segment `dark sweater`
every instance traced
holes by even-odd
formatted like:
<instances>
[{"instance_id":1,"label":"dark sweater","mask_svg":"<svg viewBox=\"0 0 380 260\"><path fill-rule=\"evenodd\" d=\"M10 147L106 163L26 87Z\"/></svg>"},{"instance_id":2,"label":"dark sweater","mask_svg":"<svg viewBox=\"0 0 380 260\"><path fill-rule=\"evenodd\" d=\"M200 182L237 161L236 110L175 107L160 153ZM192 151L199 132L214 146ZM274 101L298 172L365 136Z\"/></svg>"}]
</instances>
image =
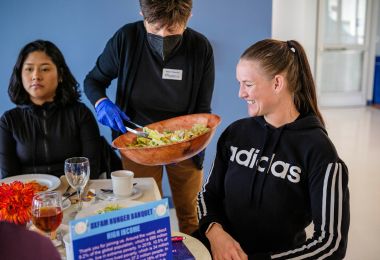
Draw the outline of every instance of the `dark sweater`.
<instances>
[{"instance_id":1,"label":"dark sweater","mask_svg":"<svg viewBox=\"0 0 380 260\"><path fill-rule=\"evenodd\" d=\"M210 222L217 222L238 241L250 259L291 259L299 257L303 259L341 259L345 256L350 218L349 209L348 170L339 157L323 126L315 116L310 115L298 119L294 122L279 128L273 128L261 117L248 118L237 121L229 126L220 137L217 147L217 153L211 173L198 198L201 234L204 234ZM312 222L314 223L314 233L312 239L306 240L304 229Z\"/></svg>"},{"instance_id":2,"label":"dark sweater","mask_svg":"<svg viewBox=\"0 0 380 260\"><path fill-rule=\"evenodd\" d=\"M0 121L0 163L2 178L22 174L39 173L55 175L59 177L64 174L64 160L70 157L81 156L88 157L90 161L91 173L90 178L97 178L100 171L99 167L100 145L100 136L98 126L92 113L83 103L75 102L74 104L63 107L54 103L46 103L42 106L30 105L19 106L4 113Z\"/></svg>"},{"instance_id":3,"label":"dark sweater","mask_svg":"<svg viewBox=\"0 0 380 260\"><path fill-rule=\"evenodd\" d=\"M213 51L209 41L201 34L189 28L184 31L181 46L176 51L166 62L157 60L148 46L146 38L146 30L142 21L128 24L119 29L107 43L102 53L98 58L94 67L87 75L84 82L84 91L91 102L95 105L96 101L106 96L106 91L112 80L117 79L116 105L130 117L132 121L144 125L177 116L196 113L211 113L211 100L214 87L214 79L215 75ZM160 78L163 68L183 70L183 81L174 83L170 80L164 80ZM202 168L204 157L204 153L193 156L193 160L198 169ZM117 137L120 133L112 130L113 139Z\"/></svg>"},{"instance_id":4,"label":"dark sweater","mask_svg":"<svg viewBox=\"0 0 380 260\"><path fill-rule=\"evenodd\" d=\"M52 243L50 239L41 235L36 232L27 230L25 227L5 222L0 222L0 259L15 260L23 259L28 260L40 260L44 259L55 260L60 260L61 258L60 254Z\"/></svg>"},{"instance_id":5,"label":"dark sweater","mask_svg":"<svg viewBox=\"0 0 380 260\"><path fill-rule=\"evenodd\" d=\"M84 90L88 98L93 104L101 98L106 97L106 89L110 84L113 79L118 78L117 83L116 104L133 120L136 114L133 110L131 99L133 89L157 79L151 74L147 74L145 81L141 75L139 81L145 82L136 82L136 77L139 71L152 71L151 66L157 68L160 64L146 63L141 62L142 54L147 52L148 45L146 41L146 31L142 21L128 24L119 29L107 43L103 52L98 58L95 66L86 77L84 84ZM174 55L166 62L161 63L162 69L166 67L169 63L174 65L177 59L183 60L185 54L186 62L181 68L187 76L185 84L191 87L191 91L181 91L181 89L172 90L181 93L189 93L187 98L188 102L187 108L182 112L176 115L199 113L208 113L212 111L210 107L214 84L214 64L212 47L206 38L199 33L187 27L183 35L181 46L178 53L183 55ZM165 108L169 102L176 101L169 99L165 91L155 91L134 92L134 96L139 95L145 95L142 97L136 97L148 100L153 99L156 112L151 118L145 118L144 122L136 122L143 124L154 122L158 120L167 119L169 115L175 115L175 110L168 114ZM160 79L160 84L150 84L151 89L166 83ZM113 137L116 137L119 133L113 132ZM144 66L150 66L145 70ZM177 68L169 67L172 70ZM156 115L161 113L161 117Z\"/></svg>"}]
</instances>

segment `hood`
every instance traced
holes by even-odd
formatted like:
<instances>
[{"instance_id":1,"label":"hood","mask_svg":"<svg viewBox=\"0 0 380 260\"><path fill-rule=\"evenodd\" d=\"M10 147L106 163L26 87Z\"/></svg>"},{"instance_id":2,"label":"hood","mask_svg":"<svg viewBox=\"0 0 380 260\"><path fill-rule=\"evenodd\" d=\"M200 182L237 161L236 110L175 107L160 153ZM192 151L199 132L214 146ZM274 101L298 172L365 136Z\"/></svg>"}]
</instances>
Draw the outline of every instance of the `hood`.
<instances>
[{"instance_id":1,"label":"hood","mask_svg":"<svg viewBox=\"0 0 380 260\"><path fill-rule=\"evenodd\" d=\"M266 169L266 173L270 170L270 166L276 152L277 146L283 135L283 131L305 131L305 130L318 128L327 134L327 132L325 128L317 117L313 114L309 114L305 115L301 115L293 122L284 125L278 128L272 126L266 122L263 116L257 117L253 117L252 119L257 121L259 125L263 127L265 134L260 147L260 151L257 158L260 158L264 154L271 157L271 161ZM257 167L255 167L251 178L250 203L258 208L260 207L262 199L263 188L268 174L264 175L264 179L259 184L258 191L255 191L254 187L255 185L257 173ZM255 198L254 194L258 194L258 197Z\"/></svg>"},{"instance_id":2,"label":"hood","mask_svg":"<svg viewBox=\"0 0 380 260\"><path fill-rule=\"evenodd\" d=\"M327 132L325 128L317 117L313 114L309 114L305 115L299 115L299 117L294 121L288 124L282 126L278 128L275 128L269 125L265 120L263 116L257 117L253 117L253 119L257 121L262 127L270 127L273 129L278 129L285 128L291 130L304 130L316 128L320 128L321 129L327 134Z\"/></svg>"}]
</instances>

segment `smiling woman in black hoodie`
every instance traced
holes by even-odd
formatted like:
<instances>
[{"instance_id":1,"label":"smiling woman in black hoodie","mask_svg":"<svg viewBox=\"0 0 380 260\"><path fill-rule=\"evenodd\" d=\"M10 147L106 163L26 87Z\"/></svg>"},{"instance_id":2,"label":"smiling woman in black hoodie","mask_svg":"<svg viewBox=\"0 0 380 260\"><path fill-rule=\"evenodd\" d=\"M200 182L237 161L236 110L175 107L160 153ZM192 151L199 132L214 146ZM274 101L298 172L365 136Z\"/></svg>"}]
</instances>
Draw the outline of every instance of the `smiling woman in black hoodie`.
<instances>
[{"instance_id":1,"label":"smiling woman in black hoodie","mask_svg":"<svg viewBox=\"0 0 380 260\"><path fill-rule=\"evenodd\" d=\"M349 225L349 206L348 175L347 167L339 157L333 144L327 135L321 114L318 110L315 87L306 55L301 45L295 41L262 40L249 47L242 55L237 66L236 74L239 85L239 97L247 102L250 117L233 122L222 134L217 145L217 153L211 172L198 197L198 210L200 221L200 235L210 247L214 259L343 259L346 251ZM306 239L305 229L312 221L314 225L314 232L312 238Z\"/></svg>"}]
</instances>

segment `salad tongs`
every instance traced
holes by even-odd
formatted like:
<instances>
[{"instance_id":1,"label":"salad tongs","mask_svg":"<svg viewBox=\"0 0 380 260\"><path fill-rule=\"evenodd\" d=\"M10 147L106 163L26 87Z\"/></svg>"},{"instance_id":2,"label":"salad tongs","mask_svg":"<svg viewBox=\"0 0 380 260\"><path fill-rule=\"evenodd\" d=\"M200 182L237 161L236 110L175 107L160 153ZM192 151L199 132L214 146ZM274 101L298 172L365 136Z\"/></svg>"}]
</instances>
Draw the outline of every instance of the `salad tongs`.
<instances>
[{"instance_id":1,"label":"salad tongs","mask_svg":"<svg viewBox=\"0 0 380 260\"><path fill-rule=\"evenodd\" d=\"M151 139L148 137L148 133L147 133L140 131L135 130L126 126L125 126L127 130L128 131L136 135L142 137Z\"/></svg>"},{"instance_id":2,"label":"salad tongs","mask_svg":"<svg viewBox=\"0 0 380 260\"><path fill-rule=\"evenodd\" d=\"M142 137L151 139L148 137L148 133L146 133L142 131L138 131L133 129L126 126L125 126L128 131L136 135ZM131 121L128 121L128 122L137 127L142 129L143 127Z\"/></svg>"}]
</instances>

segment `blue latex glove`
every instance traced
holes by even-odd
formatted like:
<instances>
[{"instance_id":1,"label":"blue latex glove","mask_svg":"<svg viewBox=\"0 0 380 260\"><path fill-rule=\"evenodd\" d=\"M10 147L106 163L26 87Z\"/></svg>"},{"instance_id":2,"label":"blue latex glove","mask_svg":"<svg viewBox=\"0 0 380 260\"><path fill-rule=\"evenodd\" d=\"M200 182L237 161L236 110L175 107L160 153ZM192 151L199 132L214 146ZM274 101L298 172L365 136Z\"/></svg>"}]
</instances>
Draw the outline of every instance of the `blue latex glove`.
<instances>
[{"instance_id":1,"label":"blue latex glove","mask_svg":"<svg viewBox=\"0 0 380 260\"><path fill-rule=\"evenodd\" d=\"M97 119L100 123L122 133L126 133L127 131L123 123L123 120L129 121L130 120L128 116L117 107L113 102L108 99L103 99L95 108L97 116Z\"/></svg>"}]
</instances>

